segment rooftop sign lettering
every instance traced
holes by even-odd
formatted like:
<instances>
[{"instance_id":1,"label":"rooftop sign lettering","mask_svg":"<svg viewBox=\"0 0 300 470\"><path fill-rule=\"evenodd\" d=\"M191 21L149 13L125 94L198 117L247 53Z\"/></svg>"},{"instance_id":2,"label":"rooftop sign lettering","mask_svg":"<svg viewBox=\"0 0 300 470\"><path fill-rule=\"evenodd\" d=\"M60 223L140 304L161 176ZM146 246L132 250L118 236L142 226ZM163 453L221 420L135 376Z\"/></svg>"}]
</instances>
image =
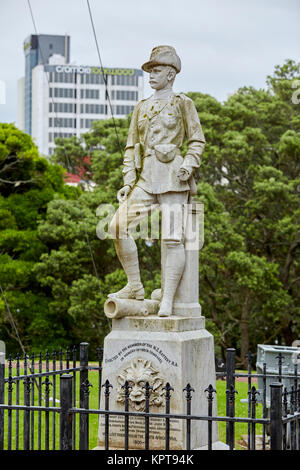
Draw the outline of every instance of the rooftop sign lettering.
<instances>
[{"instance_id":1,"label":"rooftop sign lettering","mask_svg":"<svg viewBox=\"0 0 300 470\"><path fill-rule=\"evenodd\" d=\"M63 65L57 65L54 70L59 73L69 73L92 74L97 74L114 75L118 75L131 76L135 74L135 70L133 69L110 68L92 67L81 66L67 65L61 66Z\"/></svg>"}]
</instances>

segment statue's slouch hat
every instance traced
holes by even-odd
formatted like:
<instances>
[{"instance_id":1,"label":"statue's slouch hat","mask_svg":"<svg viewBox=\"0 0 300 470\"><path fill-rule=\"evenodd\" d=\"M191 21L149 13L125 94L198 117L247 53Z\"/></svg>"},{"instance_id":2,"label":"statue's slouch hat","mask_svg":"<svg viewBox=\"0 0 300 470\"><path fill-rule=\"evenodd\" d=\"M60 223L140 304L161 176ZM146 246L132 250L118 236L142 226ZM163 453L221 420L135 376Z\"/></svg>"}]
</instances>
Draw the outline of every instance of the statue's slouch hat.
<instances>
[{"instance_id":1,"label":"statue's slouch hat","mask_svg":"<svg viewBox=\"0 0 300 470\"><path fill-rule=\"evenodd\" d=\"M142 69L147 72L150 73L153 66L158 65L165 65L172 66L176 71L176 73L179 73L181 69L181 61L174 48L174 47L166 45L161 45L153 48L152 50L149 61L142 65Z\"/></svg>"}]
</instances>

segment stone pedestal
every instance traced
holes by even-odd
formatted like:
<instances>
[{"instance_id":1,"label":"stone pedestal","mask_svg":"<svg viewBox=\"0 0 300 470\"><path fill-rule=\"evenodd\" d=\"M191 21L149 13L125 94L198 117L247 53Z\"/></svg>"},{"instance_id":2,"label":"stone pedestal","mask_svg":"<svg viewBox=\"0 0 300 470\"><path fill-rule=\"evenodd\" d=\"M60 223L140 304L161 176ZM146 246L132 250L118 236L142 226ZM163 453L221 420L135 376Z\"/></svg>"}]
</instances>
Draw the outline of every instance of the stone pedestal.
<instances>
[{"instance_id":1,"label":"stone pedestal","mask_svg":"<svg viewBox=\"0 0 300 470\"><path fill-rule=\"evenodd\" d=\"M191 404L191 414L208 416L208 403L205 391L211 383L214 389L216 384L213 336L205 328L205 318L201 316L201 307L199 303L199 251L203 243L203 206L195 199L191 199L186 207L185 224L185 267L174 298L173 315L169 317L158 317L157 314L164 287L165 246L162 242L162 287L153 292L150 299L141 300L108 298L104 307L105 314L112 319L112 332L105 338L102 379L102 383L108 380L112 386L109 398L110 410L125 411L124 385L127 380L130 386L129 411L140 412L145 411L145 383L149 382L151 389L149 405L151 413L165 413L165 386L168 382L171 387L170 414L187 414L186 388L188 384L193 388ZM109 415L109 448L114 449L124 449L125 437L125 416ZM129 449L145 449L145 417L133 416L129 418ZM150 440L149 445L150 450L165 450L166 418L152 417L149 421ZM186 420L170 418L170 450L186 450ZM191 424L191 449L206 450L208 442L208 421L194 420ZM103 449L105 440L105 417L101 416L99 422L98 449ZM217 423L212 422L212 439L213 449L225 448L218 440ZM215 395L213 402L213 415L217 416L217 400ZM105 403L104 389L101 391L101 408L104 409Z\"/></svg>"},{"instance_id":2,"label":"stone pedestal","mask_svg":"<svg viewBox=\"0 0 300 470\"><path fill-rule=\"evenodd\" d=\"M182 392L188 383L195 390L192 394L191 413L207 416L207 402L205 390L211 383L215 389L214 337L206 330L204 317L188 317L172 316L164 319L151 314L147 317L141 316L113 319L111 333L105 338L103 363L102 384L108 379L113 387L110 391L110 410L124 410L124 392L121 386L128 380L131 386L129 404L129 411L144 411L144 384L148 381L153 389L150 395L150 412L165 413L165 392L163 388L168 381L175 390L171 392L170 413L186 413L186 392ZM141 417L129 417L129 449L144 449L145 435L145 419ZM186 448L186 420L170 419L170 449L179 450ZM110 416L110 449L124 449L124 416ZM165 418L150 418L150 449L164 449L165 441ZM195 449L207 446L207 421L198 421L191 422L191 448ZM104 447L104 417L100 417L98 443L99 448ZM218 442L217 424L213 422L213 444ZM102 390L101 401L101 408L104 409L104 390ZM216 397L213 402L213 414L216 415Z\"/></svg>"}]
</instances>

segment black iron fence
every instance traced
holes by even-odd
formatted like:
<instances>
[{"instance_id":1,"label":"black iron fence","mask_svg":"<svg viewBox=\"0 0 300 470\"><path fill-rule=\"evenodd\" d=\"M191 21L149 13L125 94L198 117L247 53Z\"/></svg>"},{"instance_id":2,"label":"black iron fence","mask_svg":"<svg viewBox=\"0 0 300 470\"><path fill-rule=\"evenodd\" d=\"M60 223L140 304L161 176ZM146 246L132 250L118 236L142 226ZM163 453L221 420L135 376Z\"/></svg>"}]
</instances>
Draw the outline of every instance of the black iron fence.
<instances>
[{"instance_id":1,"label":"black iron fence","mask_svg":"<svg viewBox=\"0 0 300 470\"><path fill-rule=\"evenodd\" d=\"M207 423L207 450L213 449L213 423L226 423L226 444L230 450L236 449L235 428L238 423L246 423L248 429L247 448L254 451L257 447L256 440L257 426L262 425L262 450L300 450L300 397L299 376L296 363L293 374L288 375L293 385L288 389L281 383L287 375L282 373L282 359L279 352L278 361L278 374L272 373L273 383L267 386L268 373L265 366L261 374L254 373L251 369L251 355L247 356L249 364L247 373L237 373L235 366L235 349L227 349L225 372L217 372L217 378L226 379L226 411L223 416L213 415L213 401L217 393L212 384L206 387L207 411L206 415L196 415L192 413L194 391L191 384L187 384L183 391L187 407L183 413L170 413L170 405L172 398L172 384L166 384L164 388L165 407L163 413L153 413L150 409L151 386L145 383L145 411L130 411L129 393L130 385L126 381L123 386L124 394L124 409L120 411L110 409L111 385L108 380L101 382L102 348L98 348L98 362L90 364L88 358L88 344L83 342L78 350L54 352L49 354L13 359L9 356L5 364L0 364L0 449L49 450L88 450L90 441L89 436L89 419L91 415L104 416L104 450L110 450L110 418L117 415L124 417L123 449L129 449L130 417L139 416L144 420L144 450L150 449L150 418L162 418L165 423L163 450L170 450L170 423L172 419L183 420L186 431L185 446L186 450L191 450L191 422L199 420ZM237 396L236 383L239 379L248 383L246 400L248 404L248 416L236 416L236 406ZM90 408L90 370L97 373L97 407ZM262 404L262 416L257 416L257 403ZM257 378L262 378L263 387L257 390ZM102 387L104 391L104 403L100 401ZM267 394L271 399L267 405Z\"/></svg>"},{"instance_id":2,"label":"black iron fence","mask_svg":"<svg viewBox=\"0 0 300 470\"><path fill-rule=\"evenodd\" d=\"M62 430L64 429L65 403L70 407L75 407L78 402L80 408L86 408L86 397L85 388L88 381L89 371L95 371L98 375L98 405L100 408L101 375L103 350L100 346L97 350L98 361L90 365L88 358L88 343L81 343L79 349L75 348L57 351L27 355L22 357L18 355L13 359L10 354L5 364L0 364L0 449L48 450L65 447L62 436ZM77 418L75 414L72 418L72 448L77 448L76 437L80 442L80 448L88 448L88 430L84 416L79 417L79 426L77 426ZM64 379L67 373L72 379L71 403L65 395ZM77 434L80 428L80 440Z\"/></svg>"},{"instance_id":3,"label":"black iron fence","mask_svg":"<svg viewBox=\"0 0 300 470\"><path fill-rule=\"evenodd\" d=\"M262 449L266 450L268 444L271 449L285 450L289 449L294 450L300 450L300 377L298 367L298 361L295 360L293 373L283 373L283 367L284 357L282 353L278 351L277 362L277 371L267 372L267 363L263 363L262 373L253 372L251 367L253 355L248 352L248 369L246 373L242 372L236 372L235 353L235 349L229 348L227 351L225 372L217 372L217 377L226 378L227 391L235 394L236 380L246 380L248 384L247 403L248 401L248 417L252 419L248 423L248 449L254 450L256 447L256 429L255 422L256 404L259 402L262 406ZM234 439L234 425L227 422L227 442L232 446ZM227 400L226 411L227 415L234 414L234 400ZM260 390L257 389L257 382L259 378L262 385ZM283 382L290 382L290 387L283 386ZM273 382L268 385L270 377Z\"/></svg>"}]
</instances>

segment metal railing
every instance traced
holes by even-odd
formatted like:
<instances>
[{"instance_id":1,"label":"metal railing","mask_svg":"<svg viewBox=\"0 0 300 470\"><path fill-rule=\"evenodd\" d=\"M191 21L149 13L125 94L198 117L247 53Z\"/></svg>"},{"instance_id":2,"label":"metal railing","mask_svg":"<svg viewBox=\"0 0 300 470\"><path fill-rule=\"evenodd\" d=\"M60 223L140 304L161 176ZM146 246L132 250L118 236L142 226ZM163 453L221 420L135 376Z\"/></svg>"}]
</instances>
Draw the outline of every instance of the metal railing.
<instances>
[{"instance_id":1,"label":"metal railing","mask_svg":"<svg viewBox=\"0 0 300 470\"><path fill-rule=\"evenodd\" d=\"M61 404L63 381L60 380L63 375L70 374L72 378L72 406L76 407L76 390L80 389L77 398L81 407L85 407L85 396L82 384L86 383L90 370L98 372L98 403L100 406L101 377L103 350L100 346L97 350L98 364L90 365L88 359L88 343L80 343L79 353L76 348L50 352L22 356L18 355L13 359L10 355L5 364L0 364L0 450L4 449L4 440L8 450L12 450L12 436L15 440L14 450L20 449L29 450L34 448L47 450L56 448L56 437L60 430L61 417L55 418L63 412L62 406L57 406L57 402ZM72 443L74 450L76 446L76 432L77 426L76 415L72 421ZM79 427L82 435L86 441L86 430L83 424L86 418L80 418ZM4 413L7 409L7 417L4 421ZM23 436L23 442L21 447L20 436ZM52 419L50 428L50 415ZM13 410L15 416L13 421Z\"/></svg>"},{"instance_id":2,"label":"metal railing","mask_svg":"<svg viewBox=\"0 0 300 470\"><path fill-rule=\"evenodd\" d=\"M183 421L185 428L185 450L191 450L191 423L199 420L207 423L207 449L213 449L213 423L226 423L226 443L229 449L235 449L235 425L246 422L248 429L248 450L256 450L256 426L262 424L263 434L262 449L280 450L295 449L300 450L300 389L298 385L299 378L298 374L293 374L294 384L289 391L283 387L281 381L284 375L281 369L270 386L270 408L266 406L266 386L259 392L253 383L260 374L266 384L268 373L254 374L249 364L248 373L236 373L235 368L235 350L227 349L226 371L216 375L226 378L226 416L213 415L213 402L216 392L211 383L206 387L207 411L205 415L192 414L192 407L194 391L190 383L182 391L185 395L185 413L170 413L173 389L168 382L164 388L164 413L151 413L150 406L151 387L147 382L145 386L145 411L130 411L129 391L130 387L128 382L124 382L124 408L121 412L110 408L110 395L112 386L107 379L102 385L101 369L102 359L102 348L98 348L98 365L89 365L88 356L88 344L83 342L80 346L78 365L76 350L67 352L64 359L62 352L52 354L52 360L47 352L44 358L40 355L37 362L34 356L24 358L23 373L20 373L20 357L16 358L16 375L12 375L13 361L9 356L7 375L4 364L0 364L0 449L20 449L21 424L23 432L23 450L43 449L56 449L56 438L59 437L59 450L89 450L89 416L94 415L103 416L104 426L104 449L109 450L111 445L110 432L110 418L114 416L124 416L123 450L129 449L130 435L130 417L140 417L144 422L144 450L150 450L151 435L150 418L161 418L165 424L163 450L170 450L170 422L174 419ZM236 416L236 402L237 398L236 381L241 378L248 382L248 416L244 417ZM92 369L98 372L97 408L90 408L90 390L89 373ZM262 393L262 417L257 417L258 393ZM104 391L104 403L99 402L102 387ZM59 397L59 406L55 405ZM21 400L21 390L24 394ZM15 441L13 446L12 435Z\"/></svg>"}]
</instances>

